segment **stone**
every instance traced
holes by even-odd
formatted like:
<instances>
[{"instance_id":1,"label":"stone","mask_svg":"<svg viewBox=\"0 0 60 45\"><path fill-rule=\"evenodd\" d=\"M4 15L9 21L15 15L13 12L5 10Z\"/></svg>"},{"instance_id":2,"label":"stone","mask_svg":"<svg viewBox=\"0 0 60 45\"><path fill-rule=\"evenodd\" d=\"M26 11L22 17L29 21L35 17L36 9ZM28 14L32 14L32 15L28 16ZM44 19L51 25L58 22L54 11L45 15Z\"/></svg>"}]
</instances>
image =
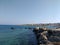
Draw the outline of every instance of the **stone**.
<instances>
[{"instance_id":1,"label":"stone","mask_svg":"<svg viewBox=\"0 0 60 45\"><path fill-rule=\"evenodd\" d=\"M14 29L12 26L11 29Z\"/></svg>"}]
</instances>

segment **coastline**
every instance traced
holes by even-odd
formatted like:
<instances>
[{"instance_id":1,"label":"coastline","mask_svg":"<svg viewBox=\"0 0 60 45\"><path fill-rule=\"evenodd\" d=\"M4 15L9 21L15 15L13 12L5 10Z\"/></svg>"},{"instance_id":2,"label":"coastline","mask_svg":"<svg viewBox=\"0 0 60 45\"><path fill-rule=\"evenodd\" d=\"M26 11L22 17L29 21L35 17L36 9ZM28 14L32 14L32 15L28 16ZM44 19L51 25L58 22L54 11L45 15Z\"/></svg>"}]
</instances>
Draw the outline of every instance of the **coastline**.
<instances>
[{"instance_id":1,"label":"coastline","mask_svg":"<svg viewBox=\"0 0 60 45\"><path fill-rule=\"evenodd\" d=\"M60 39L58 35L60 34L60 28L59 29L44 29L44 28L39 28L38 30L37 28L33 29L33 31L36 36L36 39L37 39L38 45L60 45ZM39 32L40 30L43 30L43 32ZM45 34L41 35L42 33L45 32ZM46 40L45 38L47 38ZM45 30L47 30L45 31ZM46 32L47 31L47 32ZM48 36L47 36L48 35ZM42 39L43 38L43 39ZM54 39L55 38L55 39Z\"/></svg>"}]
</instances>

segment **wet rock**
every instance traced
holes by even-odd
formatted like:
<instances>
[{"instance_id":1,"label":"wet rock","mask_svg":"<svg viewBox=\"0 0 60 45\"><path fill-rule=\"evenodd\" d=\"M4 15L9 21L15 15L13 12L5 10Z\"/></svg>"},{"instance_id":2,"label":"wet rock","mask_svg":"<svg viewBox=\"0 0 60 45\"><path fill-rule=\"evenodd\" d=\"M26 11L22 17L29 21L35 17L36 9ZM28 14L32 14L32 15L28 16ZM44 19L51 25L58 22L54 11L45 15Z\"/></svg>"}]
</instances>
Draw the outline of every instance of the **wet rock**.
<instances>
[{"instance_id":1,"label":"wet rock","mask_svg":"<svg viewBox=\"0 0 60 45\"><path fill-rule=\"evenodd\" d=\"M32 30L34 30L38 31L39 29L39 27L37 27Z\"/></svg>"},{"instance_id":2,"label":"wet rock","mask_svg":"<svg viewBox=\"0 0 60 45\"><path fill-rule=\"evenodd\" d=\"M48 39L52 42L60 42L60 37L54 36L52 36Z\"/></svg>"},{"instance_id":3,"label":"wet rock","mask_svg":"<svg viewBox=\"0 0 60 45\"><path fill-rule=\"evenodd\" d=\"M48 38L52 36L53 35L53 31L52 30L48 30L47 34L49 34L47 36Z\"/></svg>"},{"instance_id":4,"label":"wet rock","mask_svg":"<svg viewBox=\"0 0 60 45\"><path fill-rule=\"evenodd\" d=\"M40 33L39 32L39 27L35 28L34 27L33 32L36 34Z\"/></svg>"},{"instance_id":5,"label":"wet rock","mask_svg":"<svg viewBox=\"0 0 60 45\"><path fill-rule=\"evenodd\" d=\"M37 27L33 29L33 32L40 33L44 31L46 31L42 28Z\"/></svg>"}]
</instances>

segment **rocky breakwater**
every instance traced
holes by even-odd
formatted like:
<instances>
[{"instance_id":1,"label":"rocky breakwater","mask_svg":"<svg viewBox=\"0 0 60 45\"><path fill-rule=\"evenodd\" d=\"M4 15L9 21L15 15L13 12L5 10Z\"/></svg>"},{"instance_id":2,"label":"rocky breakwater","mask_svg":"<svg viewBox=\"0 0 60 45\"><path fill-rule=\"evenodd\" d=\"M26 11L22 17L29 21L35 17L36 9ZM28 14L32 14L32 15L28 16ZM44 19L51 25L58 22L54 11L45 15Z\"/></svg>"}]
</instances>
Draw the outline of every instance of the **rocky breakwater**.
<instances>
[{"instance_id":1,"label":"rocky breakwater","mask_svg":"<svg viewBox=\"0 0 60 45\"><path fill-rule=\"evenodd\" d=\"M59 33L60 35L60 31L50 30L52 29L42 28L37 27L33 29L34 34L36 35L36 40L37 38L38 45L57 45L55 44L59 45L60 45L60 37ZM59 41L59 44L58 43Z\"/></svg>"}]
</instances>

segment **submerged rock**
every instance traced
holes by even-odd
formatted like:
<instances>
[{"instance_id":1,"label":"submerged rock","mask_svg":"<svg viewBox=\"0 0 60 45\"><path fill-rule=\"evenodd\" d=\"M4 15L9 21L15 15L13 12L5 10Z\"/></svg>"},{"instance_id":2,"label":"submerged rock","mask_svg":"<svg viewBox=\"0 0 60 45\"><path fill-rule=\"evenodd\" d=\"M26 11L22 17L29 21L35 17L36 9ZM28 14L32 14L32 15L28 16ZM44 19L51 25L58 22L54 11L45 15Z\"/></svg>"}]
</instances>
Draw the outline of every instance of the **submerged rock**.
<instances>
[{"instance_id":1,"label":"submerged rock","mask_svg":"<svg viewBox=\"0 0 60 45\"><path fill-rule=\"evenodd\" d=\"M12 26L11 29L14 29Z\"/></svg>"},{"instance_id":2,"label":"submerged rock","mask_svg":"<svg viewBox=\"0 0 60 45\"><path fill-rule=\"evenodd\" d=\"M29 27L28 29L33 29Z\"/></svg>"},{"instance_id":3,"label":"submerged rock","mask_svg":"<svg viewBox=\"0 0 60 45\"><path fill-rule=\"evenodd\" d=\"M27 29L27 27L24 28Z\"/></svg>"}]
</instances>

